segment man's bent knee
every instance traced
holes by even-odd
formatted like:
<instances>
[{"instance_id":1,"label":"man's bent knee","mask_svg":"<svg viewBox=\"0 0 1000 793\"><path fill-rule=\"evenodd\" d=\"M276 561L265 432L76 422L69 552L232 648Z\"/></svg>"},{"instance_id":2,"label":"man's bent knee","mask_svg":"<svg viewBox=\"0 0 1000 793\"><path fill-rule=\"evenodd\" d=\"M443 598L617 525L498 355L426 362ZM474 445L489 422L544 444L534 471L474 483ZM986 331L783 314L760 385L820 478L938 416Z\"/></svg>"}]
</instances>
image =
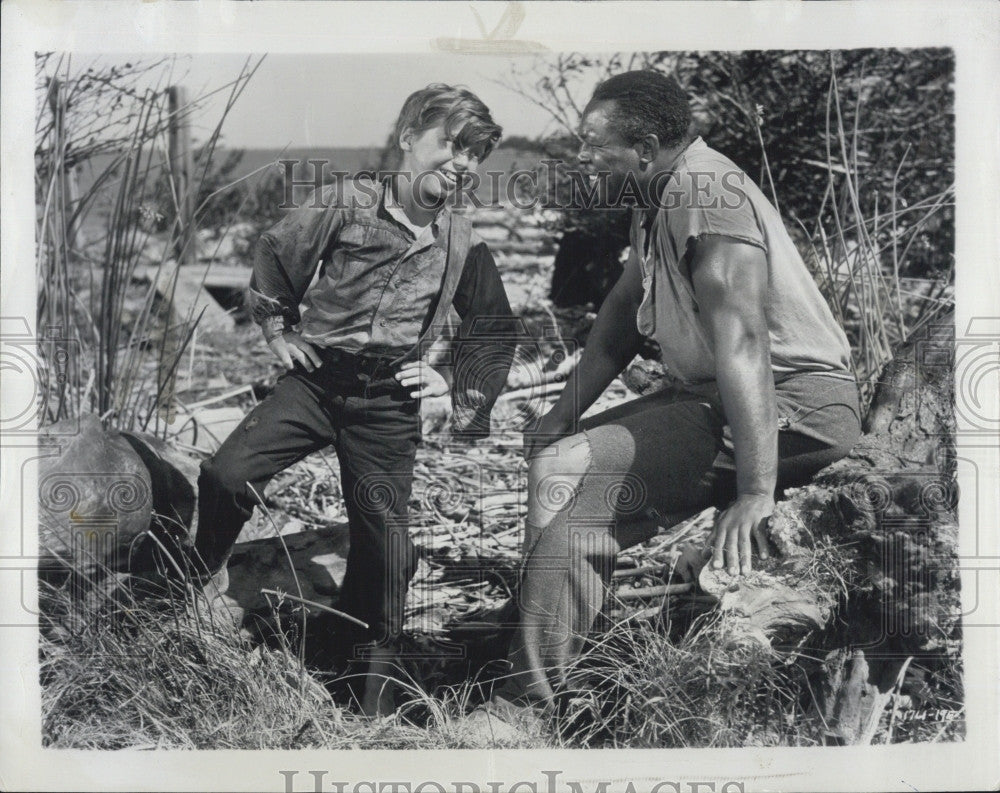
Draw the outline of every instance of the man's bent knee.
<instances>
[{"instance_id":1,"label":"man's bent knee","mask_svg":"<svg viewBox=\"0 0 1000 793\"><path fill-rule=\"evenodd\" d=\"M588 438L582 433L562 440L546 448L545 453L533 459L528 469L528 524L538 528L544 528L558 512L571 507L583 478L591 466L592 456Z\"/></svg>"}]
</instances>

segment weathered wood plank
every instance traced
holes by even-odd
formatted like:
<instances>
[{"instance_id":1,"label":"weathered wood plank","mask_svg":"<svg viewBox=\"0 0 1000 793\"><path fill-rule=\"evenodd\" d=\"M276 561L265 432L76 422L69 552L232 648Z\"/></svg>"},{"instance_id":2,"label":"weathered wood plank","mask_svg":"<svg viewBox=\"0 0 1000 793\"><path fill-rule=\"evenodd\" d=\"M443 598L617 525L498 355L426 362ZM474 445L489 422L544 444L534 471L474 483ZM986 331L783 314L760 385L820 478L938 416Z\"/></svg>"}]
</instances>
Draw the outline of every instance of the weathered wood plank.
<instances>
[{"instance_id":1,"label":"weathered wood plank","mask_svg":"<svg viewBox=\"0 0 1000 793\"><path fill-rule=\"evenodd\" d=\"M170 301L174 320L192 320L200 315L199 330L220 330L231 331L235 325L235 319L222 308L202 286L201 281L204 271L199 275L197 266L179 268L173 259L159 268L151 267L146 268L146 279L155 283L158 292L164 300Z\"/></svg>"}]
</instances>

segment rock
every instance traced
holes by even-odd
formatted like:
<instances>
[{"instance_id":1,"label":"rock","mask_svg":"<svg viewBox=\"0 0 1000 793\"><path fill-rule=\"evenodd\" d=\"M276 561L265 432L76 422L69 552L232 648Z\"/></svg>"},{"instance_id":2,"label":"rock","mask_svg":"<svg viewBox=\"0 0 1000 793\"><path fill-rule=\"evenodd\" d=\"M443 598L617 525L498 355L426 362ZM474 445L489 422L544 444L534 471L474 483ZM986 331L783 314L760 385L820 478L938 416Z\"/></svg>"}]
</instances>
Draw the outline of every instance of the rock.
<instances>
[{"instance_id":1,"label":"rock","mask_svg":"<svg viewBox=\"0 0 1000 793\"><path fill-rule=\"evenodd\" d=\"M162 440L146 433L122 432L122 436L140 457L151 476L153 514L151 528L163 538L173 540L185 545L192 543L195 535L195 523L199 469L197 462L190 457L181 453Z\"/></svg>"},{"instance_id":2,"label":"rock","mask_svg":"<svg viewBox=\"0 0 1000 793\"><path fill-rule=\"evenodd\" d=\"M262 613L267 617L269 610L268 601L261 593L262 588L276 590L331 606L331 597L338 592L344 576L348 546L348 527L345 523L298 533L236 544L228 565L229 585L226 594L248 612ZM287 559L290 554L294 568L294 575Z\"/></svg>"},{"instance_id":3,"label":"rock","mask_svg":"<svg viewBox=\"0 0 1000 793\"><path fill-rule=\"evenodd\" d=\"M664 365L657 360L645 359L640 358L632 363L621 375L621 379L629 390L641 396L671 387L673 383Z\"/></svg>"},{"instance_id":4,"label":"rock","mask_svg":"<svg viewBox=\"0 0 1000 793\"><path fill-rule=\"evenodd\" d=\"M52 425L40 432L40 440L55 453L41 459L39 474L39 542L44 567L72 571L87 579L102 578L106 572L125 569L131 545L150 527L154 501L150 474L139 455L122 435L113 429L104 429L96 415L88 414L79 418L79 433L65 437L77 420L69 420Z\"/></svg>"}]
</instances>

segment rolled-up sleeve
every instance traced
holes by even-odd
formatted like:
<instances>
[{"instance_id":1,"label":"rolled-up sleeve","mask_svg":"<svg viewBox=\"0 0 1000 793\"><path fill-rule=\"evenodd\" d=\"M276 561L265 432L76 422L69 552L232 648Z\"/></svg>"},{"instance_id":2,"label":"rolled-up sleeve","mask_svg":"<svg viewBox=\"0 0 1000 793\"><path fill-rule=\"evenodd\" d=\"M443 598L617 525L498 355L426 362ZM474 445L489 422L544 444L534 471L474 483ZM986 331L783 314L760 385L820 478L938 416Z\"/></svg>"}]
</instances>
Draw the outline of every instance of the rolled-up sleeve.
<instances>
[{"instance_id":1,"label":"rolled-up sleeve","mask_svg":"<svg viewBox=\"0 0 1000 793\"><path fill-rule=\"evenodd\" d=\"M313 193L303 204L261 235L255 247L253 270L249 290L248 308L254 321L261 325L265 338L269 341L300 321L300 316L298 307L321 260L326 259L335 242L338 230L343 225L345 209L337 199L334 185Z\"/></svg>"},{"instance_id":2,"label":"rolled-up sleeve","mask_svg":"<svg viewBox=\"0 0 1000 793\"><path fill-rule=\"evenodd\" d=\"M492 254L484 242L476 242L470 249L453 303L462 321L458 329L452 392L453 413L452 428L455 435L469 439L489 436L492 408L505 385L517 345L519 324L512 311Z\"/></svg>"}]
</instances>

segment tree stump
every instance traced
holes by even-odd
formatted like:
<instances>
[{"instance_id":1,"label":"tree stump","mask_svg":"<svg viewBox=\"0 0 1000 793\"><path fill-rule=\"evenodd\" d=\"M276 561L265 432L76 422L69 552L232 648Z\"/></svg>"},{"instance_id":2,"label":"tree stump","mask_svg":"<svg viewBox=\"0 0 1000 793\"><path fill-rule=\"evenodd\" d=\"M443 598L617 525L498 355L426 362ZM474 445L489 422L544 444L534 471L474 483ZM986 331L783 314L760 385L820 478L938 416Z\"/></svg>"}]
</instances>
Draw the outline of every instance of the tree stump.
<instances>
[{"instance_id":1,"label":"tree stump","mask_svg":"<svg viewBox=\"0 0 1000 793\"><path fill-rule=\"evenodd\" d=\"M849 456L822 470L809 485L788 491L773 515L768 536L781 555L760 564L747 578L734 578L705 566L698 580L703 589L717 597L728 647L755 643L773 647L801 644L809 634L821 631L827 653L821 707L832 743L870 743L881 713L909 657L942 654L956 647L960 637L957 505L953 368L954 326L951 315L913 335L881 373L865 425L865 434Z\"/></svg>"}]
</instances>

